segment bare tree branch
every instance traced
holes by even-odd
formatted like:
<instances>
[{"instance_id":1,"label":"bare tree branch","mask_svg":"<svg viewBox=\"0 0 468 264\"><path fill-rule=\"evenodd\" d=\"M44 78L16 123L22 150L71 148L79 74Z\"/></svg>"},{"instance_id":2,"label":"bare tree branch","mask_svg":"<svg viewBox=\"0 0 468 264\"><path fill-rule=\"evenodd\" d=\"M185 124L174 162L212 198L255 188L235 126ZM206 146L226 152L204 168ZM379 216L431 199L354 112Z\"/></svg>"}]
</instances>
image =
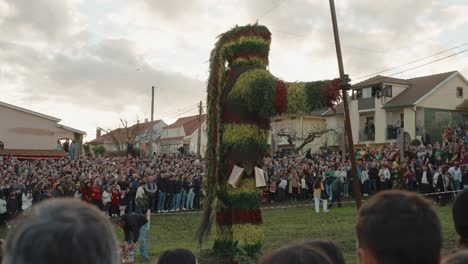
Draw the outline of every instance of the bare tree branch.
<instances>
[{"instance_id":1,"label":"bare tree branch","mask_svg":"<svg viewBox=\"0 0 468 264\"><path fill-rule=\"evenodd\" d=\"M317 138L321 137L321 136L330 132L335 132L335 129L329 129L317 128L310 131L308 133L304 138L297 137L297 133L293 130L286 128L282 128L277 134L278 136L286 139L292 150L296 153L300 151L302 149L308 144L312 142ZM299 140L303 141L302 142L299 146L296 147L295 143Z\"/></svg>"}]
</instances>

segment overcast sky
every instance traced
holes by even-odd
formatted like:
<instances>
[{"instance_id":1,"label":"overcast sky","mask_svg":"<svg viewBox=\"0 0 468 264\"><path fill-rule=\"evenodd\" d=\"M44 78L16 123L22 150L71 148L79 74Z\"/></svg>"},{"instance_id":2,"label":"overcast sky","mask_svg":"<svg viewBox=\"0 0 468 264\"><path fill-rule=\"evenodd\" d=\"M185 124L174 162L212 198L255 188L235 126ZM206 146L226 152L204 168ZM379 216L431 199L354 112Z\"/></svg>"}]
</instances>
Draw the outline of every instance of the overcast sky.
<instances>
[{"instance_id":1,"label":"overcast sky","mask_svg":"<svg viewBox=\"0 0 468 264\"><path fill-rule=\"evenodd\" d=\"M0 101L6 102L60 118L63 124L88 132L85 142L95 138L95 127L116 128L120 117L134 123L138 118L142 121L150 115L151 86L156 85L155 116L169 123L181 115L196 114L195 103L206 98L205 94L209 55L217 36L235 25L243 25L257 21L269 27L273 34L270 56L270 69L277 77L290 81L306 81L335 78L338 74L328 2L323 0L88 0L0 0ZM468 42L468 2L464 0L391 0L337 0L336 4L344 56L345 70L354 79L442 51ZM468 51L448 59L396 76L404 78L456 70L468 77ZM384 73L391 74L468 48L466 45L432 58Z\"/></svg>"}]
</instances>

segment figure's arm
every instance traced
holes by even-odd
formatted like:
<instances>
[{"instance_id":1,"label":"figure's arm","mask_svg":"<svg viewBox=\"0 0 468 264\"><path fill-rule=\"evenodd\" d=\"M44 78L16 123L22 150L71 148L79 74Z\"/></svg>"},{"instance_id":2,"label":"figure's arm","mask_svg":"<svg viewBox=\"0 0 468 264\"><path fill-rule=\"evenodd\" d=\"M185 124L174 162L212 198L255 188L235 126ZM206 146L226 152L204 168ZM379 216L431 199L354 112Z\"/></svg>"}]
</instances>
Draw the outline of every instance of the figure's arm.
<instances>
[{"instance_id":1,"label":"figure's arm","mask_svg":"<svg viewBox=\"0 0 468 264\"><path fill-rule=\"evenodd\" d=\"M340 99L340 92L338 80L329 81L302 82L286 83L281 84L281 81L278 81L277 95L275 101L280 102L279 96L283 97L285 94L286 100L281 100L287 105L282 107L283 108L278 107L277 113L300 114L304 114L311 113L315 111L325 110L333 107Z\"/></svg>"},{"instance_id":2,"label":"figure's arm","mask_svg":"<svg viewBox=\"0 0 468 264\"><path fill-rule=\"evenodd\" d=\"M228 98L236 107L236 111L246 111L252 113L256 113L262 117L268 118L278 114L286 113L291 114L305 114L327 109L333 107L340 97L339 83L337 79L330 81L302 82L287 83L280 80L264 69L256 69L244 73L239 77L229 93Z\"/></svg>"}]
</instances>

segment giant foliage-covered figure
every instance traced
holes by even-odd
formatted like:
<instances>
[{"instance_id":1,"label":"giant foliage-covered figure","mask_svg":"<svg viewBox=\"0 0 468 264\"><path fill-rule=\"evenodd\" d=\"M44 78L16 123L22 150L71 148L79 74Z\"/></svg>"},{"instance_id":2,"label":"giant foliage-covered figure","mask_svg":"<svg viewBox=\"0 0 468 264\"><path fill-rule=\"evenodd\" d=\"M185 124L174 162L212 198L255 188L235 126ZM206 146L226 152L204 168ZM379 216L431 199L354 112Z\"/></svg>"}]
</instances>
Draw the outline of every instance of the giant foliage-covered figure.
<instances>
[{"instance_id":1,"label":"giant foliage-covered figure","mask_svg":"<svg viewBox=\"0 0 468 264\"><path fill-rule=\"evenodd\" d=\"M267 69L271 37L271 32L263 25L248 25L240 27L236 27L220 36L211 54L210 63L210 73L208 83L208 121L207 174L206 208L203 221L198 234L201 243L214 221L214 248L215 252L231 255L239 262L250 259L254 260L261 249L263 236L262 228L261 199L261 190L256 187L260 185L255 179L255 173L260 171L257 167L262 167L261 163L267 149L270 124L270 118L278 114L289 113L293 114L306 113L331 107L339 98L338 81L325 81L286 83L273 76ZM234 169L244 168L236 177L237 184L228 184L228 180Z\"/></svg>"}]
</instances>

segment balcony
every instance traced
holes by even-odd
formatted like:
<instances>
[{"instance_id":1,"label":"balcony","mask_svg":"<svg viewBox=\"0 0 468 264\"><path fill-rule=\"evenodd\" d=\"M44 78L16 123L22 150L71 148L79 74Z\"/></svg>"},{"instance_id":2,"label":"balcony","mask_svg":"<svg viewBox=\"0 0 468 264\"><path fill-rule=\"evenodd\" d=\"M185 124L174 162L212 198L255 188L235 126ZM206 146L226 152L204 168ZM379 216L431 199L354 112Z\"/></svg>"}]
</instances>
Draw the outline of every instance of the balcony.
<instances>
[{"instance_id":1,"label":"balcony","mask_svg":"<svg viewBox=\"0 0 468 264\"><path fill-rule=\"evenodd\" d=\"M362 141L375 141L375 128L373 127L368 127L370 128L361 129L359 132L359 140Z\"/></svg>"},{"instance_id":2,"label":"balcony","mask_svg":"<svg viewBox=\"0 0 468 264\"><path fill-rule=\"evenodd\" d=\"M387 137L385 137L389 140L396 140L398 137L399 132L399 128L397 127L391 126L393 125L388 125L386 130L387 134L386 133Z\"/></svg>"},{"instance_id":3,"label":"balcony","mask_svg":"<svg viewBox=\"0 0 468 264\"><path fill-rule=\"evenodd\" d=\"M375 109L375 98L373 97L369 97L371 98L358 99L358 110L364 110Z\"/></svg>"}]
</instances>

